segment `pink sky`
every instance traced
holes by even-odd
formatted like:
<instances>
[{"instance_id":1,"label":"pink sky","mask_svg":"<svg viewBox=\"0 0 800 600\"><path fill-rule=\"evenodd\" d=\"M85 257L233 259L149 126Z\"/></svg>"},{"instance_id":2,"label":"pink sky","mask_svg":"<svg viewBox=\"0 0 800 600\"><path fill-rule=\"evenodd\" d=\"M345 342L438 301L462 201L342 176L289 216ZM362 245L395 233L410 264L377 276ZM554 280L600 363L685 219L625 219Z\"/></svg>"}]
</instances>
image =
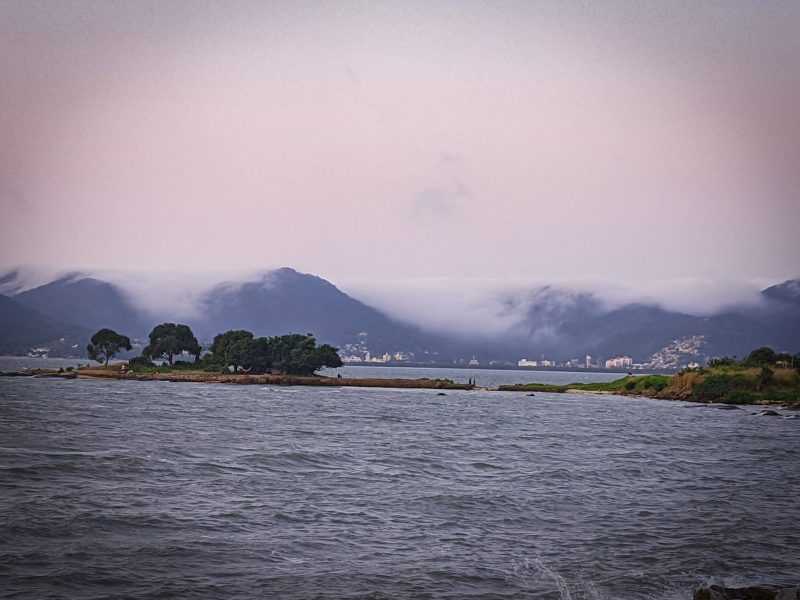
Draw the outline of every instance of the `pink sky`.
<instances>
[{"instance_id":1,"label":"pink sky","mask_svg":"<svg viewBox=\"0 0 800 600\"><path fill-rule=\"evenodd\" d=\"M246 270L290 266L340 282L477 278L484 280L599 280L660 282L731 278L768 283L798 276L800 208L800 5L796 2L389 3L11 2L0 3L0 268L25 263L65 268Z\"/></svg>"}]
</instances>

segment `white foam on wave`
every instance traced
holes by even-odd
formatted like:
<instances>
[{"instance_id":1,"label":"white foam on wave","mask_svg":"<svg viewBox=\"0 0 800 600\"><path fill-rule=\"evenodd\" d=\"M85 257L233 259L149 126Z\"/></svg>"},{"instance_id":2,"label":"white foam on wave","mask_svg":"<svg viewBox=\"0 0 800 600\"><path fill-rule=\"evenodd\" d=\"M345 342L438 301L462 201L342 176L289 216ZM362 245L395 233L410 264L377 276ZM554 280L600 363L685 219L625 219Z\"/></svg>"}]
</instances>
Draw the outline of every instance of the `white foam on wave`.
<instances>
[{"instance_id":1,"label":"white foam on wave","mask_svg":"<svg viewBox=\"0 0 800 600\"><path fill-rule=\"evenodd\" d=\"M537 556L532 559L526 559L520 564L514 568L514 575L526 586L532 588L539 588L544 581L550 581L559 592L561 600L609 600L610 598L600 592L594 584L583 576L579 576L571 586L563 576L554 569L547 565L541 557Z\"/></svg>"}]
</instances>

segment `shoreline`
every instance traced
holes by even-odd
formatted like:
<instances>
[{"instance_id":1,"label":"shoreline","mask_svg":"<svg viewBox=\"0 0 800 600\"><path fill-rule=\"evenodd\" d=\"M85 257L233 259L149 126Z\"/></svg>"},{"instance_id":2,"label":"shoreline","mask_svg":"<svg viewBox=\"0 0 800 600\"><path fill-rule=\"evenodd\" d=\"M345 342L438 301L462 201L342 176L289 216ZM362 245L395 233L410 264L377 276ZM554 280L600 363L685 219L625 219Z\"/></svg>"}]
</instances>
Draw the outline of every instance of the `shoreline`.
<instances>
[{"instance_id":1,"label":"shoreline","mask_svg":"<svg viewBox=\"0 0 800 600\"><path fill-rule=\"evenodd\" d=\"M355 378L316 376L282 375L264 375L206 373L202 372L145 373L121 372L117 369L95 368L84 368L60 371L53 369L35 369L24 371L0 372L1 377L23 377L73 379L96 379L138 381L156 381L253 385L273 385L327 387L360 387L410 389L464 390L475 389L472 385L436 379L372 378Z\"/></svg>"},{"instance_id":2,"label":"shoreline","mask_svg":"<svg viewBox=\"0 0 800 600\"><path fill-rule=\"evenodd\" d=\"M457 383L449 380L421 378L417 379L399 378L356 378L321 376L279 375L270 374L252 375L243 373L229 374L196 371L163 373L146 373L122 372L115 367L82 367L70 370L46 369L35 369L20 371L0 372L0 377L29 377L36 378L121 380L128 381L156 381L237 385L268 385L324 387L351 387L401 389L420 389L526 393L530 395L537 393L567 393L583 395L615 395L627 397L641 397L659 400L690 402L703 405L723 404L734 405L729 403L697 399L683 393L649 390L600 390L582 389L571 384L562 386L551 386L547 384L532 384L500 385L496 387L475 386L468 383ZM749 403L739 403L740 406L784 406L797 409L797 405L780 400L760 399Z\"/></svg>"}]
</instances>

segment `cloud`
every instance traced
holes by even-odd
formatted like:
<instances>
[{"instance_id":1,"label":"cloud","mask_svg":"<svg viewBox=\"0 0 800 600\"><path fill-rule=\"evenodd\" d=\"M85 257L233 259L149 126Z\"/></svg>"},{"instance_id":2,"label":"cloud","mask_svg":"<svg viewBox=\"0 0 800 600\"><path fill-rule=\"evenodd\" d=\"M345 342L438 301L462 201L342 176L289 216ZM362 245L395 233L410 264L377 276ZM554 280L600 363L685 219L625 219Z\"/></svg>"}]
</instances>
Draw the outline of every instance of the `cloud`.
<instances>
[{"instance_id":1,"label":"cloud","mask_svg":"<svg viewBox=\"0 0 800 600\"><path fill-rule=\"evenodd\" d=\"M776 282L687 278L647 282L637 287L597 280L545 282L522 278L504 279L425 278L376 282L354 280L342 286L348 293L400 320L440 332L455 334L491 336L522 335L539 339L552 337L555 323L576 311L609 311L631 303L642 303L699 316L717 314L736 307L756 305L762 301L760 290Z\"/></svg>"},{"instance_id":2,"label":"cloud","mask_svg":"<svg viewBox=\"0 0 800 600\"><path fill-rule=\"evenodd\" d=\"M424 188L415 194L412 200L414 218L423 219L432 217L437 218L447 218L452 216L467 204L472 195L470 189L460 181L456 181L446 186Z\"/></svg>"}]
</instances>

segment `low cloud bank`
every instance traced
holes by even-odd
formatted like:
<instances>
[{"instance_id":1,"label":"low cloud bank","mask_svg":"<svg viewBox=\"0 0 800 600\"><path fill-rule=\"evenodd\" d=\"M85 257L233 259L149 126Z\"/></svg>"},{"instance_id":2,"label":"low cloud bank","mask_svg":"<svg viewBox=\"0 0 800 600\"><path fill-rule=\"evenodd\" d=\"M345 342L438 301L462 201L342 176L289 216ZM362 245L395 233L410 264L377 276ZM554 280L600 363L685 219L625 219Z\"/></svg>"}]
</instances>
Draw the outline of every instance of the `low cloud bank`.
<instances>
[{"instance_id":1,"label":"low cloud bank","mask_svg":"<svg viewBox=\"0 0 800 600\"><path fill-rule=\"evenodd\" d=\"M634 285L596 280L545 282L522 278L499 280L493 279L422 278L414 279L367 281L363 280L333 281L342 291L398 320L420 326L427 330L465 336L521 335L530 338L551 336L555 323L576 311L607 311L632 303L642 303L699 316L716 314L740 307L753 307L764 301L759 291L777 282L772 280L749 280L690 278L656 280ZM223 284L233 287L247 282L260 281L269 286L269 270L239 270L151 272L85 269L74 272L43 267L23 266L0 273L0 293L11 295L63 277L92 277L115 284L124 291L132 304L148 316L190 321L203 315L203 298L213 287Z\"/></svg>"},{"instance_id":2,"label":"low cloud bank","mask_svg":"<svg viewBox=\"0 0 800 600\"><path fill-rule=\"evenodd\" d=\"M599 280L550 282L520 279L502 281L483 279L440 279L396 280L375 282L353 281L340 286L348 293L400 320L442 332L472 334L488 336L513 334L523 324L530 326L531 316L540 320L533 334L546 336L552 320L592 303L599 311L607 311L632 303L640 303L698 316L717 314L739 307L751 307L763 302L759 292L776 281L746 281L688 278L648 282L643 285L610 284Z\"/></svg>"}]
</instances>

